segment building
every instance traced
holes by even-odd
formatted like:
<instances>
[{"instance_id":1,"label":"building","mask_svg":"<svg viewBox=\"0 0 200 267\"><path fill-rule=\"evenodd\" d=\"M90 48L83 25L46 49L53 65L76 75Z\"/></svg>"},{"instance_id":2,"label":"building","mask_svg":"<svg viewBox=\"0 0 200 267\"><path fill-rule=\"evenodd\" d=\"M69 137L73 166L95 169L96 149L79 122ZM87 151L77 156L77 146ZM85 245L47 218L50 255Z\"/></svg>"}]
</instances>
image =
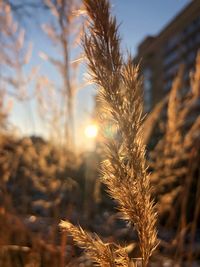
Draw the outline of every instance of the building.
<instances>
[{"instance_id":1,"label":"building","mask_svg":"<svg viewBox=\"0 0 200 267\"><path fill-rule=\"evenodd\" d=\"M170 89L174 78L179 68L180 64L184 63L185 67L184 83L186 90L189 86L189 71L194 68L197 52L200 47L200 0L193 0L156 36L149 36L142 42L140 44L138 48L138 53L136 58L136 62L141 62L141 71L144 77L144 102L146 111L150 111L154 105L165 96Z\"/></svg>"}]
</instances>

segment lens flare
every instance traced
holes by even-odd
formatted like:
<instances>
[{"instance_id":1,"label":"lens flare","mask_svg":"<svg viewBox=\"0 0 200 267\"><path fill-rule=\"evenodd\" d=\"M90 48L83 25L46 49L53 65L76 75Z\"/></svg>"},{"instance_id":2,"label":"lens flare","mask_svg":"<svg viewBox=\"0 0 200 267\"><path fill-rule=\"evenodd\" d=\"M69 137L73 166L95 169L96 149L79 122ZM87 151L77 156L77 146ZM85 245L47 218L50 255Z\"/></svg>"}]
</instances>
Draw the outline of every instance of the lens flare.
<instances>
[{"instance_id":1,"label":"lens flare","mask_svg":"<svg viewBox=\"0 0 200 267\"><path fill-rule=\"evenodd\" d=\"M96 124L93 124L89 125L86 127L84 133L85 131L85 136L88 138L95 138L97 136L98 132L98 126Z\"/></svg>"}]
</instances>

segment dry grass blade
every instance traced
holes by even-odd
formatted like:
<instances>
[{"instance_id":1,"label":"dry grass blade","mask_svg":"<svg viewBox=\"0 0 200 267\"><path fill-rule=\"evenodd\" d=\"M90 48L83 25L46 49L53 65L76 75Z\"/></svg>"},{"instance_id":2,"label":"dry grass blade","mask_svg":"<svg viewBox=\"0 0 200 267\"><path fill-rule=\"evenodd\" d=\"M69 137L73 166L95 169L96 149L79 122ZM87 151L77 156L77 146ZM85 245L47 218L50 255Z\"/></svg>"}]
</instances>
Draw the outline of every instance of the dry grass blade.
<instances>
[{"instance_id":1,"label":"dry grass blade","mask_svg":"<svg viewBox=\"0 0 200 267\"><path fill-rule=\"evenodd\" d=\"M167 113L168 121L167 119L167 124L166 137L165 146L164 151L165 149L165 154L169 154L177 150L177 145L181 143L182 139L181 141L180 125L178 125L178 116L181 104L181 88L183 87L183 83L184 67L182 64L179 69L178 73L173 82L171 90L169 96L168 106Z\"/></svg>"},{"instance_id":2,"label":"dry grass blade","mask_svg":"<svg viewBox=\"0 0 200 267\"><path fill-rule=\"evenodd\" d=\"M191 74L191 87L193 95L194 100L195 99L198 99L200 96L200 84L199 86L200 82L199 83L200 79L200 51L199 49L196 59L196 70L195 72Z\"/></svg>"},{"instance_id":3,"label":"dry grass blade","mask_svg":"<svg viewBox=\"0 0 200 267\"><path fill-rule=\"evenodd\" d=\"M129 266L129 260L126 253L124 249L119 247L118 249L115 248L109 244L105 244L96 234L94 237L90 234L86 232L80 227L76 227L70 223L66 221L61 221L60 226L63 230L68 232L71 236L72 235L75 242L78 246L84 249L86 253L97 265L97 266L108 267L125 267Z\"/></svg>"},{"instance_id":4,"label":"dry grass blade","mask_svg":"<svg viewBox=\"0 0 200 267\"><path fill-rule=\"evenodd\" d=\"M151 191L145 157L145 145L143 144L141 131L143 108L140 92L141 86L141 81L138 77L138 66L133 66L133 60L129 54L126 62L123 58L120 49L120 41L116 19L110 16L110 6L108 0L84 0L84 4L89 18L89 29L83 40L83 44L87 58L91 77L99 88L99 99L104 112L105 118L117 125L118 132L119 136L118 140L113 139L106 140L107 152L107 159L103 164L103 181L107 186L110 194L118 203L124 219L129 220L134 226L138 234L140 247L142 256L142 266L146 267L150 257L157 244L156 215L153 202L151 199ZM75 227L67 222L62 222L61 227L71 234L78 245L85 249L88 255L100 266L130 266L131 263L125 250L121 249L114 250L109 246L105 244L97 237L94 239L80 228Z\"/></svg>"},{"instance_id":5,"label":"dry grass blade","mask_svg":"<svg viewBox=\"0 0 200 267\"><path fill-rule=\"evenodd\" d=\"M105 116L112 120L118 125L118 131L121 137L121 142L113 140L107 142L107 155L108 159L103 163L104 181L108 188L110 195L118 202L120 210L123 212L125 218L131 221L134 225L138 233L143 261L143 266L147 265L150 256L157 245L156 220L156 216L153 203L151 200L151 192L149 182L149 176L146 169L145 152L145 147L141 139L141 130L143 108L140 94L141 82L138 76L138 67L133 65L131 56L128 56L128 61L123 60L120 50L120 40L117 30L116 20L110 16L110 9L108 1L86 0L84 1L90 20L89 35L85 35L84 46L88 61L91 76L100 89L99 97L101 104L105 111Z\"/></svg>"}]
</instances>

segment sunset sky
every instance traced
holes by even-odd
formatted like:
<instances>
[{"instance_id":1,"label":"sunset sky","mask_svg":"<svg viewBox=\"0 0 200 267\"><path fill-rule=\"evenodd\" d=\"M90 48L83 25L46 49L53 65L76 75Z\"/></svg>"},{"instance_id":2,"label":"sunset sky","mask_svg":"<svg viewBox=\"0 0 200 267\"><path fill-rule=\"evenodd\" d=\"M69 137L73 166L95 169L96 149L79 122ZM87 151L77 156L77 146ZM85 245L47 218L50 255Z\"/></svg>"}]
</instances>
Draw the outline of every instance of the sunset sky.
<instances>
[{"instance_id":1,"label":"sunset sky","mask_svg":"<svg viewBox=\"0 0 200 267\"><path fill-rule=\"evenodd\" d=\"M125 49L130 49L134 56L136 53L138 44L148 35L155 35L159 33L167 23L169 23L175 15L183 9L190 1L186 0L165 0L167 1L159 0L111 0L112 6L113 14L116 15L118 23L120 24L120 31L122 39L122 47ZM11 121L20 128L20 132L23 134L45 135L44 128L35 111L35 104L33 101L32 103L23 105L19 104L15 104L11 117ZM81 90L78 94L76 101L76 106L78 107L76 110L76 124L78 136L81 136L84 126L89 120L90 114L92 114L93 104L93 97L95 94L95 90L90 87ZM56 75L51 67L46 64L48 63L41 63L41 60L38 55L38 51L50 51L55 52L50 46L46 44L46 39L39 30L33 28L28 35L28 39L34 43L33 55L31 64L42 64L43 71L51 72L52 76ZM78 140L80 145L84 141ZM60 79L55 76L54 79Z\"/></svg>"}]
</instances>

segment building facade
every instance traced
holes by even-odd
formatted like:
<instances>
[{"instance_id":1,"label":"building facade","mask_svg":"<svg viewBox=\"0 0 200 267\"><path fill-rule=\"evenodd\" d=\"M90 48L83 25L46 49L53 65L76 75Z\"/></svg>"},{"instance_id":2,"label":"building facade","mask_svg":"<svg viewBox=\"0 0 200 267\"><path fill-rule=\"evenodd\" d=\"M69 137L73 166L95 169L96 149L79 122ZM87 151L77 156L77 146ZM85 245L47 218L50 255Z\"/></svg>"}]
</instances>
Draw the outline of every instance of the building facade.
<instances>
[{"instance_id":1,"label":"building facade","mask_svg":"<svg viewBox=\"0 0 200 267\"><path fill-rule=\"evenodd\" d=\"M184 83L185 89L189 88L189 74L195 65L195 59L199 48L200 50L200 0L193 0L156 36L149 36L142 42L140 44L138 48L138 53L136 58L136 62L140 62L142 72L144 79L143 87L144 91L144 103L145 111L150 111L156 103L162 99L170 90L173 80L176 75L180 65L184 64L185 68Z\"/></svg>"}]
</instances>

